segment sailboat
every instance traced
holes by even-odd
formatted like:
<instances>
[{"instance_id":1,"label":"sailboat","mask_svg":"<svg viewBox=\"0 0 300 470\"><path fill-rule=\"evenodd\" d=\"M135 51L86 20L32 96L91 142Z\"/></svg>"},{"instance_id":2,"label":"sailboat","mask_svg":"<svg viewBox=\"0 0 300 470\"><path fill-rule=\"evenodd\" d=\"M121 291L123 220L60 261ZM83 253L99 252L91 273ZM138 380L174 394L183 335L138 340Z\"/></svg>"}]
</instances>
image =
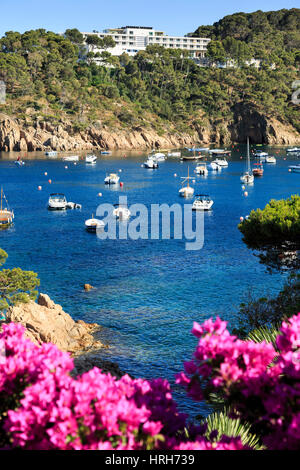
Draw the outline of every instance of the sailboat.
<instances>
[{"instance_id":1,"label":"sailboat","mask_svg":"<svg viewBox=\"0 0 300 470\"><path fill-rule=\"evenodd\" d=\"M187 181L187 186L183 187L179 190L179 195L183 197L189 197L193 196L194 192L194 188L192 188L189 184L189 179L192 179L192 177L189 177L189 166L188 168L188 176L186 177L182 177L182 180L183 178L182 184L186 182L184 181Z\"/></svg>"},{"instance_id":2,"label":"sailboat","mask_svg":"<svg viewBox=\"0 0 300 470\"><path fill-rule=\"evenodd\" d=\"M12 212L8 207L8 203L2 188L1 186L1 199L0 218L0 228L6 228L10 226L13 222L14 216L13 210ZM4 199L7 205L7 208L3 208L3 199Z\"/></svg>"},{"instance_id":3,"label":"sailboat","mask_svg":"<svg viewBox=\"0 0 300 470\"><path fill-rule=\"evenodd\" d=\"M249 140L249 136L247 139L247 171L243 173L243 174L240 179L242 183L250 184L254 182L254 176L251 169L250 163L250 159Z\"/></svg>"}]
</instances>

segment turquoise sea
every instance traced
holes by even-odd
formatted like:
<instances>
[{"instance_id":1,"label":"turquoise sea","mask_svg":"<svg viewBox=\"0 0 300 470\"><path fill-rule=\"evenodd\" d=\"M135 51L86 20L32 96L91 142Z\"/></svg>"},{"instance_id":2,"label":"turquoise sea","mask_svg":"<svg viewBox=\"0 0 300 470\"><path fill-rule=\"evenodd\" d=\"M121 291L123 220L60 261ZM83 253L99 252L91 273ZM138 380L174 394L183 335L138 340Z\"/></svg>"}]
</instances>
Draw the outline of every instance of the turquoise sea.
<instances>
[{"instance_id":1,"label":"turquoise sea","mask_svg":"<svg viewBox=\"0 0 300 470\"><path fill-rule=\"evenodd\" d=\"M142 203L149 207L152 203L183 204L187 201L178 196L180 177L193 173L195 162L183 162L173 157L161 163L157 171L140 168L147 154L122 152L106 156L99 156L96 166L88 166L82 161L76 165L49 158L40 153L23 154L26 164L21 168L14 164L17 154L0 154L0 182L15 213L15 223L10 229L0 232L0 246L10 254L5 267L18 267L38 272L41 282L40 291L46 293L76 319L98 323L103 326L99 337L111 347L100 354L106 359L117 362L120 368L134 376L147 378L164 377L171 382L174 394L182 410L192 414L205 412L205 408L200 405L195 406L174 383L175 374L182 370L184 361L190 359L197 342L190 332L194 321L201 322L210 317L218 315L229 322L230 329L237 324L237 307L247 296L249 291L259 296L278 292L285 279L285 275L269 274L257 258L243 243L237 225L241 216L246 216L252 209L261 208L272 198L278 199L299 193L300 175L288 172L288 166L296 161L287 155L284 148L258 147L277 157L277 165L264 164L264 177L255 180L254 187L247 187L248 197L244 197L239 177L245 168L245 146L235 146L229 159L229 167L217 173L210 173L207 177L195 176L195 193L209 194L215 201L212 212L205 214L205 246L199 251L185 251L185 240L99 240L95 234L86 233L83 222L95 213L99 203L117 203L119 195L127 195L129 204ZM82 210L71 210L61 213L47 211L48 196L53 192L63 192L69 201L82 204ZM106 172L119 172L123 187L111 188L104 186ZM85 282L95 287L86 293L83 288Z\"/></svg>"}]
</instances>

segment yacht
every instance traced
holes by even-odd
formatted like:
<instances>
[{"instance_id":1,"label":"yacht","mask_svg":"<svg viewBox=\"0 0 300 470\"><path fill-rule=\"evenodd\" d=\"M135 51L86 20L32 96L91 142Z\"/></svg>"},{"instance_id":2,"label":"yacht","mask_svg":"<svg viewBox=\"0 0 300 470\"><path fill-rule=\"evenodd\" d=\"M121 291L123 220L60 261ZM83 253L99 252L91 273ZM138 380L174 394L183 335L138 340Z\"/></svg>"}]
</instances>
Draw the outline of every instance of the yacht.
<instances>
[{"instance_id":1,"label":"yacht","mask_svg":"<svg viewBox=\"0 0 300 470\"><path fill-rule=\"evenodd\" d=\"M51 210L66 210L67 208L67 200L64 194L60 193L51 193L48 202L48 209Z\"/></svg>"},{"instance_id":2,"label":"yacht","mask_svg":"<svg viewBox=\"0 0 300 470\"><path fill-rule=\"evenodd\" d=\"M88 232L93 232L94 234L97 230L98 229L104 229L105 225L105 224L102 220L94 218L92 214L92 218L85 221L85 227Z\"/></svg>"},{"instance_id":3,"label":"yacht","mask_svg":"<svg viewBox=\"0 0 300 470\"><path fill-rule=\"evenodd\" d=\"M192 210L199 210L206 211L211 209L214 203L214 201L207 195L197 195L195 201L194 201L192 206Z\"/></svg>"},{"instance_id":4,"label":"yacht","mask_svg":"<svg viewBox=\"0 0 300 470\"><path fill-rule=\"evenodd\" d=\"M144 167L150 169L154 169L158 168L158 163L153 158L149 157L148 158L146 162L144 162Z\"/></svg>"},{"instance_id":5,"label":"yacht","mask_svg":"<svg viewBox=\"0 0 300 470\"><path fill-rule=\"evenodd\" d=\"M2 188L1 186L1 199L0 218L0 229L8 228L13 222L14 217L14 213L13 211L9 209L8 203ZM4 199L7 205L7 207L3 208L3 199Z\"/></svg>"},{"instance_id":6,"label":"yacht","mask_svg":"<svg viewBox=\"0 0 300 470\"><path fill-rule=\"evenodd\" d=\"M92 164L90 165L96 164L97 158L97 156L95 155L88 155L85 158L85 162L88 164Z\"/></svg>"},{"instance_id":7,"label":"yacht","mask_svg":"<svg viewBox=\"0 0 300 470\"><path fill-rule=\"evenodd\" d=\"M251 169L250 162L250 157L249 142L249 138L247 138L247 171L243 173L243 174L240 179L242 183L250 184L254 182L254 176Z\"/></svg>"},{"instance_id":8,"label":"yacht","mask_svg":"<svg viewBox=\"0 0 300 470\"><path fill-rule=\"evenodd\" d=\"M110 173L104 180L105 184L116 184L118 183L120 178L117 174L113 173Z\"/></svg>"},{"instance_id":9,"label":"yacht","mask_svg":"<svg viewBox=\"0 0 300 470\"><path fill-rule=\"evenodd\" d=\"M75 155L71 156L66 156L61 159L64 161L77 161L79 160L79 156L78 155Z\"/></svg>"},{"instance_id":10,"label":"yacht","mask_svg":"<svg viewBox=\"0 0 300 470\"><path fill-rule=\"evenodd\" d=\"M296 147L292 148L285 150L290 153L290 152L294 152L298 153L299 152L300 154L300 147Z\"/></svg>"},{"instance_id":11,"label":"yacht","mask_svg":"<svg viewBox=\"0 0 300 470\"><path fill-rule=\"evenodd\" d=\"M225 158L221 159L220 158L216 159L213 163L216 163L218 166L223 167L228 167L228 162Z\"/></svg>"},{"instance_id":12,"label":"yacht","mask_svg":"<svg viewBox=\"0 0 300 470\"><path fill-rule=\"evenodd\" d=\"M192 177L189 177L189 167L188 169L188 176L186 177L182 177L183 181L182 180L182 184L184 184L186 180L187 182L187 186L183 187L179 190L179 195L183 197L189 197L193 196L194 192L194 188L192 188L189 184L189 179L192 179Z\"/></svg>"},{"instance_id":13,"label":"yacht","mask_svg":"<svg viewBox=\"0 0 300 470\"><path fill-rule=\"evenodd\" d=\"M199 175L207 175L208 173L208 171L206 163L201 163L203 164L198 164L195 169L194 172Z\"/></svg>"},{"instance_id":14,"label":"yacht","mask_svg":"<svg viewBox=\"0 0 300 470\"><path fill-rule=\"evenodd\" d=\"M259 150L254 153L254 157L259 158L260 162L262 163L266 161L266 157L268 157L268 153L267 153Z\"/></svg>"},{"instance_id":15,"label":"yacht","mask_svg":"<svg viewBox=\"0 0 300 470\"><path fill-rule=\"evenodd\" d=\"M113 211L113 216L114 216L119 219L122 220L130 218L131 214L130 210L124 205L117 204L116 203L115 208Z\"/></svg>"},{"instance_id":16,"label":"yacht","mask_svg":"<svg viewBox=\"0 0 300 470\"><path fill-rule=\"evenodd\" d=\"M266 156L266 163L275 163L276 165L276 158L273 156Z\"/></svg>"}]
</instances>

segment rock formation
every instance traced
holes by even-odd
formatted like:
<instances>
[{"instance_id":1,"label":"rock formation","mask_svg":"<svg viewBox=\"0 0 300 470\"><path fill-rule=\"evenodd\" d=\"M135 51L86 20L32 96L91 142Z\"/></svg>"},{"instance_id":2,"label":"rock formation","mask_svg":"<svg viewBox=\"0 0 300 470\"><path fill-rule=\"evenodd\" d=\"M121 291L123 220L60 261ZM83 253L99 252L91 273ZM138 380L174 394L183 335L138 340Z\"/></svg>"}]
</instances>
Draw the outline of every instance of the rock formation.
<instances>
[{"instance_id":1,"label":"rock formation","mask_svg":"<svg viewBox=\"0 0 300 470\"><path fill-rule=\"evenodd\" d=\"M84 130L75 132L70 121L65 121L57 126L45 121L37 121L31 125L20 119L14 119L0 112L0 151L41 151L50 150L63 151L109 149L115 150L120 149L128 150L140 149L192 147L196 143L201 142L205 144L213 143L218 144L228 144L232 142L244 143L248 134L252 142L257 143L285 145L300 145L300 134L289 124L278 120L271 116L267 116L260 112L255 106L242 103L238 103L232 107L232 121L210 121L206 119L204 125L192 124L190 128L190 133L179 133L166 127L163 134L157 132L153 127L109 128L98 121Z\"/></svg>"},{"instance_id":2,"label":"rock formation","mask_svg":"<svg viewBox=\"0 0 300 470\"><path fill-rule=\"evenodd\" d=\"M61 350L73 353L104 347L102 343L96 341L91 333L100 327L96 324L88 324L80 320L75 322L69 314L65 313L60 305L55 304L46 294L40 294L37 303L32 301L26 304L21 304L9 308L7 312L7 320L12 322L21 323L26 329L26 336L36 343L53 343Z\"/></svg>"}]
</instances>

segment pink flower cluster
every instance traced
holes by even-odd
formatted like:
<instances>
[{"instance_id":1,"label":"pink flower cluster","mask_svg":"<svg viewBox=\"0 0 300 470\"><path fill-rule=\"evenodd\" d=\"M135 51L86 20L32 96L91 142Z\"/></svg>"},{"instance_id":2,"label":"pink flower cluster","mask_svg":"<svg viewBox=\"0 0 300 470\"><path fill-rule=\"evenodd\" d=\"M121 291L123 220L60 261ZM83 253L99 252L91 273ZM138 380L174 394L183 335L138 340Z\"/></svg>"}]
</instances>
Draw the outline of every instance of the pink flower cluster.
<instances>
[{"instance_id":1,"label":"pink flower cluster","mask_svg":"<svg viewBox=\"0 0 300 470\"><path fill-rule=\"evenodd\" d=\"M199 340L193 359L185 364L185 373L181 373L177 378L177 383L181 383L192 397L197 400L208 398L212 391L222 396L233 411L232 417L238 416L252 425L252 430L260 436L264 445L269 449L300 449L300 313L288 321L283 323L276 341L277 351L271 345L264 342L241 341L227 331L226 324L219 319L206 321L202 326L195 323L192 332Z\"/></svg>"},{"instance_id":2,"label":"pink flower cluster","mask_svg":"<svg viewBox=\"0 0 300 470\"><path fill-rule=\"evenodd\" d=\"M235 439L212 444L201 435L197 435L193 442L187 442L184 431L187 426L186 416L178 412L167 381L161 379L149 381L139 379L135 380L126 375L119 380L109 374L105 374L96 368L75 379L69 374L73 368L73 362L68 355L61 352L53 345L37 346L23 336L24 331L22 327L11 323L3 326L0 338L5 344L6 354L5 361L0 366L0 429L5 431L7 437L6 448L18 448L32 450L74 449L78 450L95 449L99 450L180 449L181 445L185 449L204 449L209 450L229 448L235 449L244 447Z\"/></svg>"}]
</instances>

